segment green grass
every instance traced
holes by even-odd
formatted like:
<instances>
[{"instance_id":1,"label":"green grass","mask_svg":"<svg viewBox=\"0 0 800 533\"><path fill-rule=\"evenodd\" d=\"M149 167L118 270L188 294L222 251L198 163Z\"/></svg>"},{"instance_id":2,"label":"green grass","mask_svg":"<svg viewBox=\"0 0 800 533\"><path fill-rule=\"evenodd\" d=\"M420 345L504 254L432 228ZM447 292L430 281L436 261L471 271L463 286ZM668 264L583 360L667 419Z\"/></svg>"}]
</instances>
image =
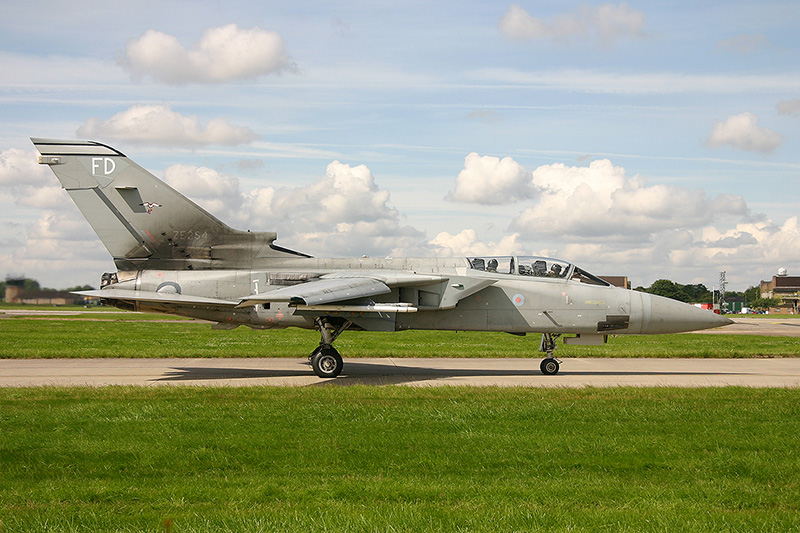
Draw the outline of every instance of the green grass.
<instances>
[{"instance_id":1,"label":"green grass","mask_svg":"<svg viewBox=\"0 0 800 533\"><path fill-rule=\"evenodd\" d=\"M6 320L22 320L20 319L47 321L50 320L73 320L96 321L123 321L127 322L148 321L160 321L164 322L187 321L195 321L195 319L185 317L173 316L166 316L162 314L150 313L136 313L120 311L91 311L78 314L56 315L43 316L32 313L30 314L16 314L12 317L7 317Z\"/></svg>"},{"instance_id":2,"label":"green grass","mask_svg":"<svg viewBox=\"0 0 800 533\"><path fill-rule=\"evenodd\" d=\"M64 305L63 306L50 304L28 304L10 303L2 301L4 302L0 302L0 312L5 309L10 309L17 310L21 309L42 310L76 310L85 311L89 310L96 311L103 311L120 312L115 308L106 306Z\"/></svg>"},{"instance_id":3,"label":"green grass","mask_svg":"<svg viewBox=\"0 0 800 533\"><path fill-rule=\"evenodd\" d=\"M800 393L792 389L554 389L317 387L313 388L112 388L74 388L2 389L0 398L0 531L163 531L166 520L174 531L534 531L784 531L800 529Z\"/></svg>"},{"instance_id":4,"label":"green grass","mask_svg":"<svg viewBox=\"0 0 800 533\"><path fill-rule=\"evenodd\" d=\"M244 327L229 331L212 330L209 324L188 322L170 323L131 321L42 320L18 318L0 320L0 358L149 357L295 357L307 355L319 342L318 332L293 328L270 331L254 331ZM540 336L518 337L502 333L413 331L390 333L344 332L335 345L346 358L359 357L537 357ZM726 335L680 334L653 336L622 336L610 339L606 346L570 346L559 344L558 355L564 357L751 357L800 356L800 338Z\"/></svg>"}]
</instances>

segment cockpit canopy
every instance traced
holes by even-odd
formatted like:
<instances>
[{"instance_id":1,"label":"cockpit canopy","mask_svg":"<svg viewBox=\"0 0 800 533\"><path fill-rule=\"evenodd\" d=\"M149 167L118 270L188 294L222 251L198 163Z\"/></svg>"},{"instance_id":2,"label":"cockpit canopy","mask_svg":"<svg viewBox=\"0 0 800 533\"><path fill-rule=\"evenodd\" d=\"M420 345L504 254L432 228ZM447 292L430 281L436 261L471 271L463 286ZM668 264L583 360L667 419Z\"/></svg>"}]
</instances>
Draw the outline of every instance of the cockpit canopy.
<instances>
[{"instance_id":1,"label":"cockpit canopy","mask_svg":"<svg viewBox=\"0 0 800 533\"><path fill-rule=\"evenodd\" d=\"M609 283L568 262L558 259L534 256L479 256L477 257L467 257L470 268L482 271L503 274L537 277L560 279L602 286L609 286Z\"/></svg>"}]
</instances>

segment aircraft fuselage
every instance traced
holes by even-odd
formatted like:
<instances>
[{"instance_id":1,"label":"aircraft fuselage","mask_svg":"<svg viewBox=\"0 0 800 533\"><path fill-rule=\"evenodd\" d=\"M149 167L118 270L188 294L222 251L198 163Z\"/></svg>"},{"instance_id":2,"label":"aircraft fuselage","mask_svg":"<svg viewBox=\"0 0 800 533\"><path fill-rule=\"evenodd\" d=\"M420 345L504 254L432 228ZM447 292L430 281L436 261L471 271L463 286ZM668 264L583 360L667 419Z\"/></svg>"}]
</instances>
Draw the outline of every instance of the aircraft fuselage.
<instances>
[{"instance_id":1,"label":"aircraft fuselage","mask_svg":"<svg viewBox=\"0 0 800 533\"><path fill-rule=\"evenodd\" d=\"M344 271L356 276L367 275L392 282L390 292L372 297L368 303L358 299L333 306L300 305L289 302L270 302L243 307L208 305L193 303L114 300L113 305L143 311L162 312L212 321L228 327L243 325L260 329L293 327L316 328L314 317L323 312L326 316L348 320L361 330L396 331L414 329L500 331L512 333L544 333L592 335L674 333L721 325L728 321L712 313L661 297L616 287L591 284L561 277L531 276L475 270L466 258L408 258L386 259L364 258L293 258L277 261L274 270L150 270L118 273L118 282L104 288L130 291L202 297L240 302L250 296ZM367 306L393 305L380 313Z\"/></svg>"}]
</instances>

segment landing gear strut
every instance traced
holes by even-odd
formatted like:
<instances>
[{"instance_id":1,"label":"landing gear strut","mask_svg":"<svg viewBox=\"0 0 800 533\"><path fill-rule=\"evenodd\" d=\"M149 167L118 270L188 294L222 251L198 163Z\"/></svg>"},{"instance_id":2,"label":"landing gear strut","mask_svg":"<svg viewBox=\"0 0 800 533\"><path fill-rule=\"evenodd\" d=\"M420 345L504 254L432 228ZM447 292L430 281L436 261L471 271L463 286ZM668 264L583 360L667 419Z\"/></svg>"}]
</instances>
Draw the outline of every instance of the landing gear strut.
<instances>
[{"instance_id":1,"label":"landing gear strut","mask_svg":"<svg viewBox=\"0 0 800 533\"><path fill-rule=\"evenodd\" d=\"M351 325L351 321L345 321L335 328L327 321L317 316L314 320L320 332L321 337L320 344L309 356L310 362L315 374L319 377L324 378L333 378L338 376L341 372L343 368L343 361L341 355L332 345L339 335Z\"/></svg>"},{"instance_id":2,"label":"landing gear strut","mask_svg":"<svg viewBox=\"0 0 800 533\"><path fill-rule=\"evenodd\" d=\"M543 333L539 349L540 352L546 352L547 356L540 362L540 370L545 375L554 375L558 373L560 366L560 361L554 357L554 351L557 349L556 340L562 334L557 334Z\"/></svg>"}]
</instances>

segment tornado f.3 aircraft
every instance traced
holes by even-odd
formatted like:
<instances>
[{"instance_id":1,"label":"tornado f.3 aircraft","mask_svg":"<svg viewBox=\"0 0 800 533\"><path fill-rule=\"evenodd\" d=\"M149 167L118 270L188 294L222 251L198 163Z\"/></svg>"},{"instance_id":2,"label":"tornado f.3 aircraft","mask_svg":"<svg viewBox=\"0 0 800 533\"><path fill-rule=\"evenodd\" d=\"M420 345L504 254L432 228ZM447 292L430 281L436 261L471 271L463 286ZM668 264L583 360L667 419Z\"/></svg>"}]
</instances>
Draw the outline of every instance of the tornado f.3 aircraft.
<instances>
[{"instance_id":1,"label":"tornado f.3 aircraft","mask_svg":"<svg viewBox=\"0 0 800 533\"><path fill-rule=\"evenodd\" d=\"M230 329L243 325L256 329L296 327L319 330L320 343L309 356L314 373L323 378L334 378L343 370L343 359L332 344L345 330L396 331L416 329L507 332L513 334L541 333L540 351L547 354L539 367L544 374L557 374L560 361L554 357L557 337L564 335L565 344L602 345L609 335L678 333L727 325L733 321L706 310L654 295L618 288L569 262L545 257L515 256L436 258L317 258L275 245L276 233L243 231L232 229L115 149L94 141L68 141L33 138L41 164L48 164L114 259L118 272L103 274L100 290L80 292L122 309L157 312L214 321L214 328Z\"/></svg>"}]
</instances>

